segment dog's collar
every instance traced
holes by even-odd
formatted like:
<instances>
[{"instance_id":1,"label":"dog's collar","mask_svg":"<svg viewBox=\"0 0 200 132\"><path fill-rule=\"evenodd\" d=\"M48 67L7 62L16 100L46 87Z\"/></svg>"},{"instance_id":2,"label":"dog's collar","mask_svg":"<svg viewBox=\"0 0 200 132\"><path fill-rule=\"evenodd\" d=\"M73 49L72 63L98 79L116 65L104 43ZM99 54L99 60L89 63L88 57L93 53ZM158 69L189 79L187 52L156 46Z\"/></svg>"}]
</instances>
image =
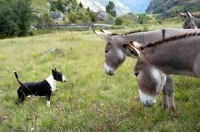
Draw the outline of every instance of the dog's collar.
<instances>
[{"instance_id":1,"label":"dog's collar","mask_svg":"<svg viewBox=\"0 0 200 132\"><path fill-rule=\"evenodd\" d=\"M46 80L50 85L52 89L52 91L55 91L56 89L56 81L51 74L47 79L46 77Z\"/></svg>"}]
</instances>

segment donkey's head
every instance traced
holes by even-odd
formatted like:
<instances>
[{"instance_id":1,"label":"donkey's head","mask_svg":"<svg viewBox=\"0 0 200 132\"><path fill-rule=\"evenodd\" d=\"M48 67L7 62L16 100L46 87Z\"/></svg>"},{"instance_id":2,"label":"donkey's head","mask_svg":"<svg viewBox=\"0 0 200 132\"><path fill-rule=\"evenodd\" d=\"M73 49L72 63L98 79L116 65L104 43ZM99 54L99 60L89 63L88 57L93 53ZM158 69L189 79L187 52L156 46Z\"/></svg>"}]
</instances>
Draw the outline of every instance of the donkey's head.
<instances>
[{"instance_id":1,"label":"donkey's head","mask_svg":"<svg viewBox=\"0 0 200 132\"><path fill-rule=\"evenodd\" d=\"M126 51L123 47L123 42L124 40L114 38L118 35L113 35L113 33L107 31L101 30L101 32L94 31L98 36L107 41L107 43L105 49L105 61L104 66L105 72L109 75L113 75L115 74L115 70L125 61L126 57Z\"/></svg>"},{"instance_id":2,"label":"donkey's head","mask_svg":"<svg viewBox=\"0 0 200 132\"><path fill-rule=\"evenodd\" d=\"M139 93L141 101L142 102L144 106L148 106L149 107L155 104L156 102L156 97L157 93L161 91L165 83L166 79L166 78L165 74L160 71L153 66L149 64L147 60L145 58L144 54L141 49L142 45L136 42L132 42L132 45L126 44L123 45L124 48L130 53L132 57L138 56L138 59L134 69L134 74L136 75L139 87Z\"/></svg>"},{"instance_id":3,"label":"donkey's head","mask_svg":"<svg viewBox=\"0 0 200 132\"><path fill-rule=\"evenodd\" d=\"M176 11L179 15L184 21L184 22L182 26L183 29L198 29L198 26L195 21L196 18L191 14L189 12L185 11L185 13L183 13Z\"/></svg>"}]
</instances>

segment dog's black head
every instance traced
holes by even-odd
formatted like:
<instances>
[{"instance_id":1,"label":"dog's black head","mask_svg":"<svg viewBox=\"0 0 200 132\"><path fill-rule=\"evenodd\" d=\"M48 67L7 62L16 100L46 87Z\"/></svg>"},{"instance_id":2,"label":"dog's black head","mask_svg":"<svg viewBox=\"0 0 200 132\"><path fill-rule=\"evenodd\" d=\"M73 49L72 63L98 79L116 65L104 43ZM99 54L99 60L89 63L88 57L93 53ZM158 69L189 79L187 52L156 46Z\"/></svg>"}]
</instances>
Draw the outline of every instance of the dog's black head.
<instances>
[{"instance_id":1,"label":"dog's black head","mask_svg":"<svg viewBox=\"0 0 200 132\"><path fill-rule=\"evenodd\" d=\"M52 68L52 75L55 80L58 81L62 82L66 82L66 78L65 77L62 73L57 71L55 67L53 70Z\"/></svg>"}]
</instances>

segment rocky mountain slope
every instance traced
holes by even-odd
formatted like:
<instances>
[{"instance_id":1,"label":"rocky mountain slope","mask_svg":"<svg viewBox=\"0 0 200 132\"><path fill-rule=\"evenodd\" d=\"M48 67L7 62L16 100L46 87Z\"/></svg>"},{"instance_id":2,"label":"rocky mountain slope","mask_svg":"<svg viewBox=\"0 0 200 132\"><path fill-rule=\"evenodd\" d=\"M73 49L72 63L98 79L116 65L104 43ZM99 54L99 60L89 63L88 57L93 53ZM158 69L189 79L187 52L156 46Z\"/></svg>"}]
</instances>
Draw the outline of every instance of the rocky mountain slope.
<instances>
[{"instance_id":1,"label":"rocky mountain slope","mask_svg":"<svg viewBox=\"0 0 200 132\"><path fill-rule=\"evenodd\" d=\"M153 12L151 13L157 14L157 13L161 14L161 16L165 18L166 17L175 16L176 14L176 10L180 11L184 11L186 10L190 12L196 12L200 10L200 0L152 0L147 8L146 12L148 13Z\"/></svg>"},{"instance_id":2,"label":"rocky mountain slope","mask_svg":"<svg viewBox=\"0 0 200 132\"><path fill-rule=\"evenodd\" d=\"M106 11L106 6L108 5L109 1L107 0L77 0L78 3L82 2L81 3L83 4L84 8L88 8L88 7L92 10L96 12L101 11ZM109 0L112 1L115 5L115 9L117 13L118 16L124 14L128 13L133 12L130 7L129 7L124 4L119 0Z\"/></svg>"},{"instance_id":3,"label":"rocky mountain slope","mask_svg":"<svg viewBox=\"0 0 200 132\"><path fill-rule=\"evenodd\" d=\"M122 0L120 1L126 5L126 6L130 7L133 12L136 13L145 13L146 10L149 5L151 0Z\"/></svg>"}]
</instances>

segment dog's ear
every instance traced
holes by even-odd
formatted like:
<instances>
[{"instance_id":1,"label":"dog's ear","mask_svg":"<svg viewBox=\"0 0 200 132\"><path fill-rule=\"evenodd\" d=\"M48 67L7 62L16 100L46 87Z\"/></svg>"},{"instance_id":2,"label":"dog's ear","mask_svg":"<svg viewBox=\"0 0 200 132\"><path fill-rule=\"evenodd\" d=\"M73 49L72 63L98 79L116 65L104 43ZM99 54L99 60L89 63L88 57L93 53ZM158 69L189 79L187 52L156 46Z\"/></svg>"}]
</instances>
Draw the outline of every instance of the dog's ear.
<instances>
[{"instance_id":1,"label":"dog's ear","mask_svg":"<svg viewBox=\"0 0 200 132\"><path fill-rule=\"evenodd\" d=\"M53 69L57 72L56 68Z\"/></svg>"},{"instance_id":2,"label":"dog's ear","mask_svg":"<svg viewBox=\"0 0 200 132\"><path fill-rule=\"evenodd\" d=\"M52 75L54 75L56 73L55 69L52 69Z\"/></svg>"}]
</instances>

